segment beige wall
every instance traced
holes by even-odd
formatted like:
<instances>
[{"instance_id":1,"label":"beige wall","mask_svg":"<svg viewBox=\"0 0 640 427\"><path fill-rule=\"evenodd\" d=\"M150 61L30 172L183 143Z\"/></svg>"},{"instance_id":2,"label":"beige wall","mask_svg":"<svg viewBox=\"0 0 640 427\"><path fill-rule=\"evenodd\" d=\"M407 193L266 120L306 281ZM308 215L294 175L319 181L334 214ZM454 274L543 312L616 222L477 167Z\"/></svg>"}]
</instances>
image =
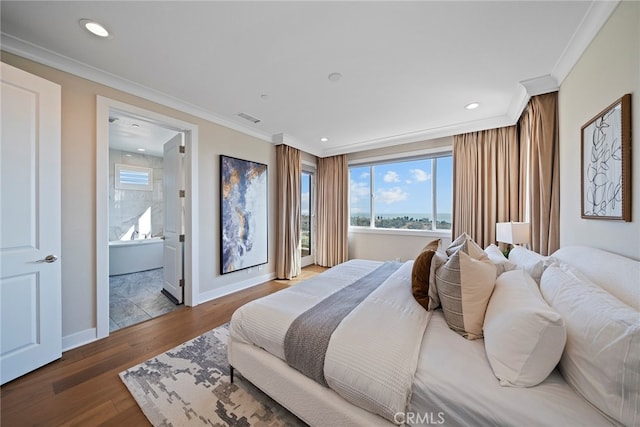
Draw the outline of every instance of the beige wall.
<instances>
[{"instance_id":1,"label":"beige wall","mask_svg":"<svg viewBox=\"0 0 640 427\"><path fill-rule=\"evenodd\" d=\"M349 232L349 243L348 250L350 259L370 259L382 261L399 259L403 261L414 259L421 250L432 240L440 238L445 247L452 243L449 235L443 236L442 232L435 233L423 232L396 232L384 230L359 230ZM451 149L453 142L453 137L436 139L353 153L348 155L349 162L366 159L375 159L380 157L404 155L425 150L442 148L443 150Z\"/></svg>"},{"instance_id":2,"label":"beige wall","mask_svg":"<svg viewBox=\"0 0 640 427\"><path fill-rule=\"evenodd\" d=\"M560 208L560 246L577 245L586 245L598 247L640 260L640 43L640 1L622 1L562 84L559 93L561 199ZM632 193L632 222L581 219L580 190L581 173L580 168L580 131L582 126L609 105L626 93L632 93Z\"/></svg>"},{"instance_id":3,"label":"beige wall","mask_svg":"<svg viewBox=\"0 0 640 427\"><path fill-rule=\"evenodd\" d=\"M96 237L96 171L96 96L99 95L198 125L199 129L199 152L198 159L200 208L199 212L200 258L196 260L200 281L200 295L206 295L217 289L252 280L275 271L274 250L275 211L271 203L269 210L269 263L261 270L245 271L219 276L219 155L223 154L268 164L269 170L269 195L275 195L275 149L272 144L210 122L28 60L2 51L1 61L59 84L62 88L62 255L62 283L63 337L86 331L96 327Z\"/></svg>"}]
</instances>

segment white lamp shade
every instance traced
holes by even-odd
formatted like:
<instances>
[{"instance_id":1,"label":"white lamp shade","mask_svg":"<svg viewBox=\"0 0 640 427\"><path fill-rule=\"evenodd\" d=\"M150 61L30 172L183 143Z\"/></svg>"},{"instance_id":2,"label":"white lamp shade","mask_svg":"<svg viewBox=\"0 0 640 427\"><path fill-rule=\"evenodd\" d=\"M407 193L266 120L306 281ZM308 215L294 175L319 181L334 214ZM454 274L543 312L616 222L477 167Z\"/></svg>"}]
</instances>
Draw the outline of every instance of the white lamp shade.
<instances>
[{"instance_id":1,"label":"white lamp shade","mask_svg":"<svg viewBox=\"0 0 640 427\"><path fill-rule=\"evenodd\" d=\"M516 244L529 243L530 237L530 224L525 222L505 222L501 223L496 223L496 241L511 244Z\"/></svg>"}]
</instances>

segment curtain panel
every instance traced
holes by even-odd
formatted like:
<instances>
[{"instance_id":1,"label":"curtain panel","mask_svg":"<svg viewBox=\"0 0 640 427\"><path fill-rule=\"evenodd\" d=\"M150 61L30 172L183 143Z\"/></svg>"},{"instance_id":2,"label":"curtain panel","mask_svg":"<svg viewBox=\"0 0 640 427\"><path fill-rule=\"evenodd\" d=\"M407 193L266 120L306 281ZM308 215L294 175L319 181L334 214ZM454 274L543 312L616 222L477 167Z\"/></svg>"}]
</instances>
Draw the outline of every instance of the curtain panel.
<instances>
[{"instance_id":1,"label":"curtain panel","mask_svg":"<svg viewBox=\"0 0 640 427\"><path fill-rule=\"evenodd\" d=\"M276 146L277 168L277 222L276 245L276 278L281 279L291 279L299 275L301 270L301 203L300 199L301 191L301 155L298 149L283 144Z\"/></svg>"},{"instance_id":2,"label":"curtain panel","mask_svg":"<svg viewBox=\"0 0 640 427\"><path fill-rule=\"evenodd\" d=\"M528 221L531 225L531 249L544 255L549 255L559 248L559 141L557 91L531 98L517 125L454 136L453 153L453 238L465 232L483 247L495 242L495 222L518 221Z\"/></svg>"},{"instance_id":3,"label":"curtain panel","mask_svg":"<svg viewBox=\"0 0 640 427\"><path fill-rule=\"evenodd\" d=\"M326 158L318 158L317 183L317 232L316 263L321 266L331 267L348 260L348 228L349 224L348 211L348 188L349 182L347 156L340 155Z\"/></svg>"},{"instance_id":4,"label":"curtain panel","mask_svg":"<svg viewBox=\"0 0 640 427\"><path fill-rule=\"evenodd\" d=\"M525 127L528 131L529 203L529 221L531 225L531 248L543 255L549 255L559 248L559 223L560 189L559 150L558 93L555 92L532 97L521 119L521 127Z\"/></svg>"},{"instance_id":5,"label":"curtain panel","mask_svg":"<svg viewBox=\"0 0 640 427\"><path fill-rule=\"evenodd\" d=\"M495 222L519 221L520 191L520 155L518 134L516 125L501 128L469 133L454 136L453 151L454 164L453 169L454 198L453 207L453 239L465 231L483 248L495 242Z\"/></svg>"}]
</instances>

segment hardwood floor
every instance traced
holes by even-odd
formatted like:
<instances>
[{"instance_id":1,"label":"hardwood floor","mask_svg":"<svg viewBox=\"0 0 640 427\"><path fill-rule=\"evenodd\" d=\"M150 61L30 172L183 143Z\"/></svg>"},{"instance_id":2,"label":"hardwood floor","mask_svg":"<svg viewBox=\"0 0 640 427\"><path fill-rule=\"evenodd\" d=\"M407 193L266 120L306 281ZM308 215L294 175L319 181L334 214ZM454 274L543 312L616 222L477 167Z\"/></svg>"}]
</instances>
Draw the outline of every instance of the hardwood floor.
<instances>
[{"instance_id":1,"label":"hardwood floor","mask_svg":"<svg viewBox=\"0 0 640 427\"><path fill-rule=\"evenodd\" d=\"M153 357L230 320L232 313L240 306L252 300L277 291L299 282L301 279L289 281L271 281L192 308L186 307L157 318L113 332L109 337L63 353L62 358L0 387L0 423L1 427L26 426L146 426L150 424L118 376L119 372ZM320 267L312 266L304 269L301 278L307 278L327 269Z\"/></svg>"}]
</instances>

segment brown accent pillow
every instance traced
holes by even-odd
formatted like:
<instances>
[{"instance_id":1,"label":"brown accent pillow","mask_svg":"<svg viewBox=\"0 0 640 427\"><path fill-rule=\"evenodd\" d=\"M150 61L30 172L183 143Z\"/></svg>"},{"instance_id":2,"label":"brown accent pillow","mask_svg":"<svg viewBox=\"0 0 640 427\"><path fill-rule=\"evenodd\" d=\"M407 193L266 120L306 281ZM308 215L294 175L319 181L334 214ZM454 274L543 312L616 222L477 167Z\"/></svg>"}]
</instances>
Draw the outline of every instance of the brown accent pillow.
<instances>
[{"instance_id":1,"label":"brown accent pillow","mask_svg":"<svg viewBox=\"0 0 640 427\"><path fill-rule=\"evenodd\" d=\"M411 281L412 285L412 293L417 302L427 310L429 310L429 282L431 266L431 262L439 246L440 238L429 243L418 256L415 260L413 265Z\"/></svg>"}]
</instances>

